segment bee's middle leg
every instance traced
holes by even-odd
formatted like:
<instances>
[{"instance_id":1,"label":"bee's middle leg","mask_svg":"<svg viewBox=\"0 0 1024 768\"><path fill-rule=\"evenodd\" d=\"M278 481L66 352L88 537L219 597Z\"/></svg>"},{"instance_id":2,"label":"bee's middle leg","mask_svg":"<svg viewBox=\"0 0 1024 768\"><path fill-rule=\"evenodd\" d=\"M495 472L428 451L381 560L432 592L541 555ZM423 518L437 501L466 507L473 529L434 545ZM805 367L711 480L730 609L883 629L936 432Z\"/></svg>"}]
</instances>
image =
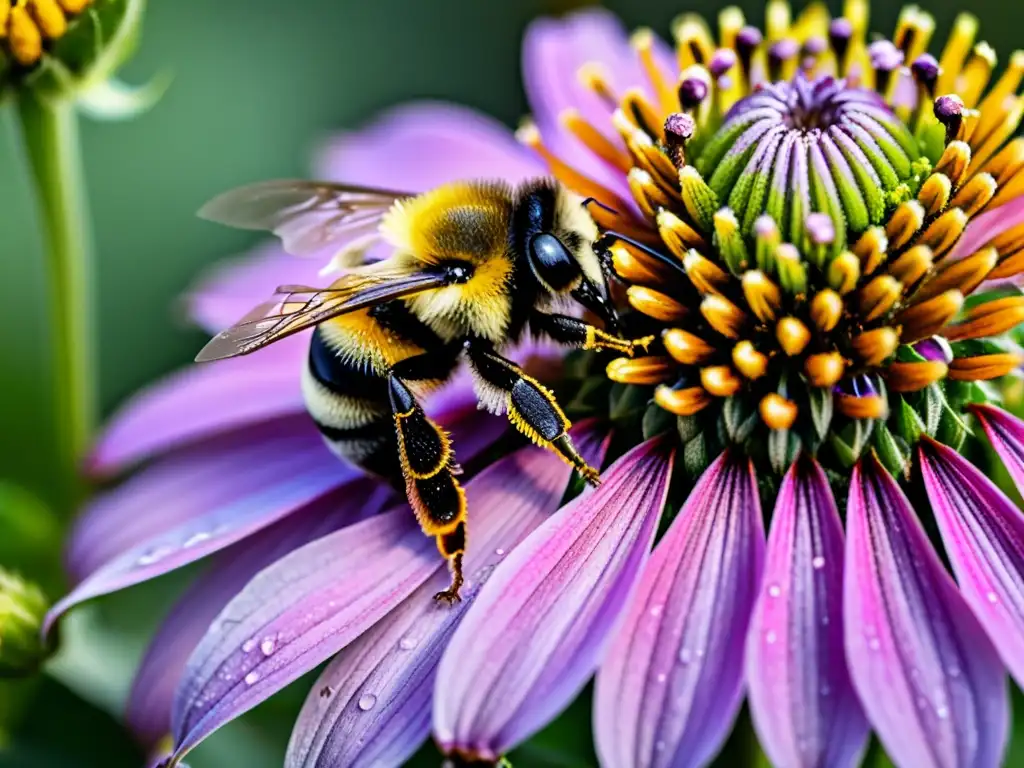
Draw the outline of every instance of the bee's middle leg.
<instances>
[{"instance_id":1,"label":"bee's middle leg","mask_svg":"<svg viewBox=\"0 0 1024 768\"><path fill-rule=\"evenodd\" d=\"M654 340L653 335L633 340L620 338L578 318L559 314L548 314L535 309L530 317L530 325L532 330L546 335L555 342L585 350L610 350L633 357L637 350L645 350Z\"/></svg>"},{"instance_id":2,"label":"bee's middle leg","mask_svg":"<svg viewBox=\"0 0 1024 768\"><path fill-rule=\"evenodd\" d=\"M550 391L523 371L518 365L498 354L489 344L473 341L466 343L467 354L471 365L478 376L489 385L505 393L508 418L517 429L536 444L551 449L577 470L590 485L599 485L599 471L588 464L575 447L568 433L571 424Z\"/></svg>"},{"instance_id":3,"label":"bee's middle leg","mask_svg":"<svg viewBox=\"0 0 1024 768\"><path fill-rule=\"evenodd\" d=\"M448 434L425 414L420 404L407 385L407 381L446 378L455 364L455 357L449 361L435 354L410 358L393 366L387 376L389 395L395 424L399 458L408 498L423 532L435 538L439 551L449 562L452 574L450 587L434 596L452 603L459 600L459 590L463 582L462 561L466 544L466 503L464 491L456 477L459 471Z\"/></svg>"}]
</instances>

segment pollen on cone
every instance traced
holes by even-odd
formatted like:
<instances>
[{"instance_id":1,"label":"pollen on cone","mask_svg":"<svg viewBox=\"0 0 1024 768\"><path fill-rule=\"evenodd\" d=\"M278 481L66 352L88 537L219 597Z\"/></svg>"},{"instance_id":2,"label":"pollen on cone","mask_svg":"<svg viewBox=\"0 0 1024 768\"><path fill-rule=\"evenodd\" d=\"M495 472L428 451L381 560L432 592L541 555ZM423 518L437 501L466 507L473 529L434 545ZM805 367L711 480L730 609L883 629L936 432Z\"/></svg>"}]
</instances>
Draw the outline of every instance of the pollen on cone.
<instances>
[{"instance_id":1,"label":"pollen on cone","mask_svg":"<svg viewBox=\"0 0 1024 768\"><path fill-rule=\"evenodd\" d=\"M845 295L849 293L855 288L860 277L861 267L860 261L854 253L847 251L836 257L828 267L827 277L829 285L841 295Z\"/></svg>"},{"instance_id":2,"label":"pollen on cone","mask_svg":"<svg viewBox=\"0 0 1024 768\"><path fill-rule=\"evenodd\" d=\"M913 305L901 311L895 318L895 323L902 326L901 339L905 344L933 335L942 329L956 316L963 304L963 295L957 290L949 290L935 297Z\"/></svg>"},{"instance_id":3,"label":"pollen on cone","mask_svg":"<svg viewBox=\"0 0 1024 768\"><path fill-rule=\"evenodd\" d=\"M777 430L789 429L794 424L799 412L798 406L792 402L775 393L771 393L763 397L759 405L759 411L763 421L770 429Z\"/></svg>"},{"instance_id":4,"label":"pollen on cone","mask_svg":"<svg viewBox=\"0 0 1024 768\"><path fill-rule=\"evenodd\" d=\"M715 353L715 349L701 338L689 332L679 329L670 329L663 334L662 342L666 350L677 361L686 365L696 365L705 362Z\"/></svg>"},{"instance_id":5,"label":"pollen on cone","mask_svg":"<svg viewBox=\"0 0 1024 768\"><path fill-rule=\"evenodd\" d=\"M1014 328L1024 321L1024 297L1016 296L986 302L971 309L965 321L946 328L944 335L951 341L997 336Z\"/></svg>"},{"instance_id":6,"label":"pollen on cone","mask_svg":"<svg viewBox=\"0 0 1024 768\"><path fill-rule=\"evenodd\" d=\"M962 260L945 265L941 265L938 270L916 293L914 297L915 301L922 301L933 297L947 290L955 289L965 296L973 292L996 266L999 257L996 248L985 248Z\"/></svg>"},{"instance_id":7,"label":"pollen on cone","mask_svg":"<svg viewBox=\"0 0 1024 768\"><path fill-rule=\"evenodd\" d=\"M862 362L869 366L877 366L894 353L899 343L899 337L894 329L888 326L861 333L852 339L852 347Z\"/></svg>"},{"instance_id":8,"label":"pollen on cone","mask_svg":"<svg viewBox=\"0 0 1024 768\"><path fill-rule=\"evenodd\" d=\"M811 384L818 387L829 387L839 382L845 372L846 362L838 352L832 352L811 355L806 359L804 369Z\"/></svg>"},{"instance_id":9,"label":"pollen on cone","mask_svg":"<svg viewBox=\"0 0 1024 768\"><path fill-rule=\"evenodd\" d=\"M701 312L713 328L724 336L731 338L738 338L746 317L742 311L725 298L717 295L709 295L704 298L701 304Z\"/></svg>"},{"instance_id":10,"label":"pollen on cone","mask_svg":"<svg viewBox=\"0 0 1024 768\"><path fill-rule=\"evenodd\" d=\"M871 280L860 292L860 308L866 321L871 321L880 318L892 309L902 294L903 286L897 279L889 275L881 275Z\"/></svg>"},{"instance_id":11,"label":"pollen on cone","mask_svg":"<svg viewBox=\"0 0 1024 768\"><path fill-rule=\"evenodd\" d=\"M615 382L628 384L647 385L657 384L667 380L673 371L674 365L668 358L656 356L637 358L619 358L612 361L608 364L606 371L608 378Z\"/></svg>"},{"instance_id":12,"label":"pollen on cone","mask_svg":"<svg viewBox=\"0 0 1024 768\"><path fill-rule=\"evenodd\" d=\"M706 247L704 237L692 227L670 211L664 210L657 213L656 220L661 238L665 244L681 260L691 248L699 249Z\"/></svg>"},{"instance_id":13,"label":"pollen on cone","mask_svg":"<svg viewBox=\"0 0 1024 768\"><path fill-rule=\"evenodd\" d=\"M765 374L768 364L768 357L757 350L751 341L745 339L734 346L732 352L732 359L735 366L747 379L756 380Z\"/></svg>"},{"instance_id":14,"label":"pollen on cone","mask_svg":"<svg viewBox=\"0 0 1024 768\"><path fill-rule=\"evenodd\" d=\"M649 317L665 322L677 322L686 317L689 312L687 308L668 295L647 287L634 285L627 288L627 298L631 306Z\"/></svg>"},{"instance_id":15,"label":"pollen on cone","mask_svg":"<svg viewBox=\"0 0 1024 768\"><path fill-rule=\"evenodd\" d=\"M890 217L885 231L889 241L889 247L893 250L899 249L908 243L914 234L918 232L923 225L926 217L924 207L916 200L902 202L895 210Z\"/></svg>"},{"instance_id":16,"label":"pollen on cone","mask_svg":"<svg viewBox=\"0 0 1024 768\"><path fill-rule=\"evenodd\" d=\"M989 380L1009 374L1024 363L1024 354L1014 353L1002 353L996 354L956 358L949 364L948 379L964 381Z\"/></svg>"},{"instance_id":17,"label":"pollen on cone","mask_svg":"<svg viewBox=\"0 0 1024 768\"><path fill-rule=\"evenodd\" d=\"M800 355L812 338L810 332L801 321L793 317L785 317L780 320L776 326L776 337L784 352L790 356Z\"/></svg>"},{"instance_id":18,"label":"pollen on cone","mask_svg":"<svg viewBox=\"0 0 1024 768\"><path fill-rule=\"evenodd\" d=\"M703 294L718 293L720 288L730 283L730 276L714 263L692 248L683 258L683 264L689 278L696 288Z\"/></svg>"},{"instance_id":19,"label":"pollen on cone","mask_svg":"<svg viewBox=\"0 0 1024 768\"><path fill-rule=\"evenodd\" d=\"M890 389L897 392L909 392L918 391L931 384L944 378L948 370L948 366L943 361L921 361L917 362L893 362L886 371L887 382Z\"/></svg>"},{"instance_id":20,"label":"pollen on cone","mask_svg":"<svg viewBox=\"0 0 1024 768\"><path fill-rule=\"evenodd\" d=\"M969 145L961 141L954 141L947 145L936 166L936 171L949 177L955 186L960 186L966 178L967 171L971 161L971 150Z\"/></svg>"},{"instance_id":21,"label":"pollen on cone","mask_svg":"<svg viewBox=\"0 0 1024 768\"><path fill-rule=\"evenodd\" d=\"M655 402L660 406L671 413L680 416L688 416L698 412L711 403L712 399L708 392L701 387L692 387L676 390L665 385L661 385L656 388L654 395Z\"/></svg>"},{"instance_id":22,"label":"pollen on cone","mask_svg":"<svg viewBox=\"0 0 1024 768\"><path fill-rule=\"evenodd\" d=\"M916 245L909 249L889 266L889 273L906 286L913 286L932 269L933 263L931 249L923 245Z\"/></svg>"},{"instance_id":23,"label":"pollen on cone","mask_svg":"<svg viewBox=\"0 0 1024 768\"><path fill-rule=\"evenodd\" d=\"M935 173L928 177L918 193L918 201L923 205L927 215L934 216L944 210L948 203L952 192L952 182L945 174Z\"/></svg>"},{"instance_id":24,"label":"pollen on cone","mask_svg":"<svg viewBox=\"0 0 1024 768\"><path fill-rule=\"evenodd\" d=\"M824 289L815 295L811 302L810 309L811 319L817 329L823 332L830 332L835 328L842 316L844 304L838 293L830 289Z\"/></svg>"},{"instance_id":25,"label":"pollen on cone","mask_svg":"<svg viewBox=\"0 0 1024 768\"><path fill-rule=\"evenodd\" d=\"M748 305L757 318L763 322L773 321L781 304L782 300L781 290L764 273L758 270L751 270L744 274L742 280L742 286Z\"/></svg>"},{"instance_id":26,"label":"pollen on cone","mask_svg":"<svg viewBox=\"0 0 1024 768\"><path fill-rule=\"evenodd\" d=\"M741 386L741 381L735 374L730 367L724 366L712 366L701 369L701 382L703 386L710 394L720 397L729 397L737 393Z\"/></svg>"}]
</instances>

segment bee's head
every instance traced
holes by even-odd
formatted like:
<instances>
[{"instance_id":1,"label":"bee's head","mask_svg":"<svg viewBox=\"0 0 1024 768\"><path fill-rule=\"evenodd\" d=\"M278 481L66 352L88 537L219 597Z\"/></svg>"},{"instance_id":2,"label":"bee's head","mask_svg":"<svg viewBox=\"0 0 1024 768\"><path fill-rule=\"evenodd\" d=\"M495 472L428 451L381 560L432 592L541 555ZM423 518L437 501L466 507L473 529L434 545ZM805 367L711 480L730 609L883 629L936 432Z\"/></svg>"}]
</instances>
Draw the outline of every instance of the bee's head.
<instances>
[{"instance_id":1,"label":"bee's head","mask_svg":"<svg viewBox=\"0 0 1024 768\"><path fill-rule=\"evenodd\" d=\"M617 325L617 318L611 303L600 262L594 248L599 232L584 200L549 178L528 183L521 188L516 212L515 235L520 252L524 256L539 287L553 297L570 297L596 314L612 329Z\"/></svg>"}]
</instances>

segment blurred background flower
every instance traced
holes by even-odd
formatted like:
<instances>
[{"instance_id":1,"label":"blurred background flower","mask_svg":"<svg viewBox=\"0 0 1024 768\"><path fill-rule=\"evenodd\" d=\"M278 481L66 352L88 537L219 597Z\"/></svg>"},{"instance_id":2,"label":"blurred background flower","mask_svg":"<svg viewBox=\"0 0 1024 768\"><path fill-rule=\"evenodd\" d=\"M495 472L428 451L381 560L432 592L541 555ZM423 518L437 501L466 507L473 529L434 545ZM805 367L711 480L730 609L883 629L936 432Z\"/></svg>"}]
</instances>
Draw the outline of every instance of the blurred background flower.
<instances>
[{"instance_id":1,"label":"blurred background flower","mask_svg":"<svg viewBox=\"0 0 1024 768\"><path fill-rule=\"evenodd\" d=\"M108 417L135 392L191 359L206 337L167 311L203 268L252 244L250 236L206 225L192 214L211 195L248 180L311 174L305 150L339 128L358 125L392 103L425 97L466 103L512 127L527 109L518 75L520 41L527 22L542 14L565 10L569 3L535 0L514 4L485 4L464 0L438 6L402 0L360 5L313 0L298 5L262 0L204 3L195 0L155 4L147 13L146 44L123 75L141 79L166 66L175 71L175 87L151 113L128 125L84 126L84 157L98 247L100 408ZM0 174L0 252L19 256L0 260L0 281L11 288L0 309L4 352L14 364L4 367L0 408L0 474L22 490L0 495L0 523L20 538L18 569L56 598L65 588L54 562L55 540L68 518L50 511L66 496L53 472L61 454L54 440L56 416L42 382L52 382L41 260L42 247L8 108L7 132L13 138L0 144L0 167L19 171ZM48 676L33 686L0 683L0 765L139 765L142 754L115 720L123 711L138 662L156 627L196 571L189 569L80 608L64 626L68 641ZM288 734L308 685L302 682L220 731L188 759L195 766L280 765ZM185 442L237 427L248 417L237 414L236 425L213 422L193 434L156 433L156 426L184 429L188 423L117 420L92 459L91 472L110 475ZM528 744L520 762L529 765L593 765L587 694L562 718ZM251 271L254 286L272 278L273 252L232 272L214 273L187 308L206 330L221 325L252 302L240 294L234 307L216 289ZM642 23L663 31L682 9L717 16L721 3L607 2L631 28ZM984 19L985 38L1001 53L1014 49L1017 8L1008 0L975 0L970 8ZM126 413L145 414L146 399L194 392L179 378L126 406ZM72 575L79 577L94 569L105 554L83 545ZM928 3L943 33L961 6L945 0ZM898 8L874 7L872 28L893 29ZM754 760L755 747L738 742L722 760ZM269 393L285 414L296 405L284 387ZM751 20L760 23L764 9L760 2L740 3ZM1012 739L1007 762L1024 759L1024 739ZM408 144L391 148L398 174L406 163ZM44 724L59 710L62 727L57 736ZM96 544L117 547L125 542L99 535ZM113 528L127 538L142 533L125 525ZM410 114L398 111L387 118L400 125ZM882 765L876 746L868 760ZM437 764L428 753L421 764Z\"/></svg>"}]
</instances>

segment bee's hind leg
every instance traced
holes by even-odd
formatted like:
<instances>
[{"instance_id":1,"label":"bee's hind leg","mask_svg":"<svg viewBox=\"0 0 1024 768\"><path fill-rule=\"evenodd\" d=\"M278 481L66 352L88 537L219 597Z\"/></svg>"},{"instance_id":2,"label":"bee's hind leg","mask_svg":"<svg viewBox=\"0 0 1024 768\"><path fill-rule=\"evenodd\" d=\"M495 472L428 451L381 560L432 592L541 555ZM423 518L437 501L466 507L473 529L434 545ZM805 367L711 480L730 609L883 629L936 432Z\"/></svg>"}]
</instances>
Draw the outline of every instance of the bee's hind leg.
<instances>
[{"instance_id":1,"label":"bee's hind leg","mask_svg":"<svg viewBox=\"0 0 1024 768\"><path fill-rule=\"evenodd\" d=\"M578 452L568 433L571 424L550 391L523 371L517 364L499 355L489 344L473 341L465 343L470 363L477 375L486 383L505 393L505 404L509 420L518 430L536 444L551 449L577 470L590 485L598 485L600 481L598 470L590 466Z\"/></svg>"},{"instance_id":2,"label":"bee's hind leg","mask_svg":"<svg viewBox=\"0 0 1024 768\"><path fill-rule=\"evenodd\" d=\"M404 380L446 378L454 364L454 358L445 372L438 355L429 360L419 356L397 364L387 376L391 406L395 423L400 464L409 502L424 533L435 538L439 551L449 562L452 574L451 587L435 595L435 599L454 602L459 600L459 590L463 582L462 561L466 544L466 501L464 491L456 477L458 470L450 440L446 432L427 416Z\"/></svg>"}]
</instances>

